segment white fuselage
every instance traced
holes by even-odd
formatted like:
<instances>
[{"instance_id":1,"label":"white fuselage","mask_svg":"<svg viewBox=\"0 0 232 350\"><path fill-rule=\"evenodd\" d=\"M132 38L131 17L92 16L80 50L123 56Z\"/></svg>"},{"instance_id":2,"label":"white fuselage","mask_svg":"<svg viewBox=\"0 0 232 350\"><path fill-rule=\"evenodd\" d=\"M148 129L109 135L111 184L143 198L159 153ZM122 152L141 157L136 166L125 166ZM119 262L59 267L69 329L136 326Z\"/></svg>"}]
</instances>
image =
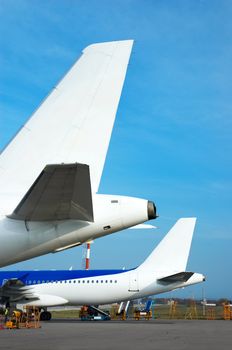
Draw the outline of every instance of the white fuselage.
<instances>
[{"instance_id":1,"label":"white fuselage","mask_svg":"<svg viewBox=\"0 0 232 350\"><path fill-rule=\"evenodd\" d=\"M77 220L52 221L46 222L38 222L17 220L8 218L6 215L10 214L7 210L7 206L4 206L4 199L1 207L0 234L0 267L4 266L45 254L58 251L110 234L133 226L146 221L149 219L148 206L148 201L141 199L122 196L94 194L93 197L93 202L94 222L89 222Z\"/></svg>"},{"instance_id":2,"label":"white fuselage","mask_svg":"<svg viewBox=\"0 0 232 350\"><path fill-rule=\"evenodd\" d=\"M182 282L170 283L165 285L157 281L160 276L156 276L149 273L140 272L136 269L125 272L109 275L94 276L85 278L81 278L68 280L56 281L45 283L36 284L30 288L30 292L39 297L38 300L19 302L23 304L39 306L52 306L65 304L76 305L93 305L113 303L115 302L135 299L170 291L171 290L188 286L194 284L202 282L204 278L203 274L194 273L187 282Z\"/></svg>"}]
</instances>

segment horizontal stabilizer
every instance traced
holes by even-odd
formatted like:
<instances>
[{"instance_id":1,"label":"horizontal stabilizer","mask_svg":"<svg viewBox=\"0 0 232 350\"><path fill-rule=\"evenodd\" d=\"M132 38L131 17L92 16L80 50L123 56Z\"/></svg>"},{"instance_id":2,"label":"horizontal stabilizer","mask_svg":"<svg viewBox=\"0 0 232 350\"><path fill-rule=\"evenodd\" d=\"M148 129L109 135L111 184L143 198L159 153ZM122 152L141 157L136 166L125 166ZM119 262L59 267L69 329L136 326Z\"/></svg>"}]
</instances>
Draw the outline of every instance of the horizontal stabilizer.
<instances>
[{"instance_id":1,"label":"horizontal stabilizer","mask_svg":"<svg viewBox=\"0 0 232 350\"><path fill-rule=\"evenodd\" d=\"M179 273L178 273L161 278L157 280L158 282L165 283L169 283L184 282L188 281L194 273L192 272L181 272Z\"/></svg>"},{"instance_id":2,"label":"horizontal stabilizer","mask_svg":"<svg viewBox=\"0 0 232 350\"><path fill-rule=\"evenodd\" d=\"M2 285L1 288L8 288L14 286L12 287L24 286L24 284L20 279L16 278L11 278L13 279L5 280L4 280Z\"/></svg>"},{"instance_id":3,"label":"horizontal stabilizer","mask_svg":"<svg viewBox=\"0 0 232 350\"><path fill-rule=\"evenodd\" d=\"M90 179L89 169L88 165L75 163L77 164L63 164L47 165L36 180L14 211L9 217L13 219L29 221L39 221L62 220L71 219L89 221L93 222L93 216L92 199Z\"/></svg>"},{"instance_id":4,"label":"horizontal stabilizer","mask_svg":"<svg viewBox=\"0 0 232 350\"><path fill-rule=\"evenodd\" d=\"M26 279L27 273L19 278L12 278L3 280L2 284L0 287L0 302L4 302L10 298L12 300L17 301L22 299L23 298L32 299L30 298L34 297L30 290L31 288L30 286L26 286L24 282L23 281L25 277Z\"/></svg>"},{"instance_id":5,"label":"horizontal stabilizer","mask_svg":"<svg viewBox=\"0 0 232 350\"><path fill-rule=\"evenodd\" d=\"M156 229L157 227L153 225L149 224L137 224L137 225L127 228L130 229Z\"/></svg>"}]
</instances>

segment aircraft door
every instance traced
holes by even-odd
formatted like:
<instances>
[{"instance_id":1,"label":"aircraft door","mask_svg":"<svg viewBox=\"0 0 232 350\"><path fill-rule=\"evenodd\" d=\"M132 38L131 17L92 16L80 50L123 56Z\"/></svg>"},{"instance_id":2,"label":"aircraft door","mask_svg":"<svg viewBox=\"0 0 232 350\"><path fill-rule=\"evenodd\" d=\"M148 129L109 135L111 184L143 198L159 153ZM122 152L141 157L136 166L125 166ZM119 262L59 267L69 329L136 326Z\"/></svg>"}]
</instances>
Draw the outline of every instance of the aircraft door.
<instances>
[{"instance_id":1,"label":"aircraft door","mask_svg":"<svg viewBox=\"0 0 232 350\"><path fill-rule=\"evenodd\" d=\"M129 281L129 291L132 292L138 292L139 290L139 289L138 272L136 271L132 271L130 272Z\"/></svg>"}]
</instances>

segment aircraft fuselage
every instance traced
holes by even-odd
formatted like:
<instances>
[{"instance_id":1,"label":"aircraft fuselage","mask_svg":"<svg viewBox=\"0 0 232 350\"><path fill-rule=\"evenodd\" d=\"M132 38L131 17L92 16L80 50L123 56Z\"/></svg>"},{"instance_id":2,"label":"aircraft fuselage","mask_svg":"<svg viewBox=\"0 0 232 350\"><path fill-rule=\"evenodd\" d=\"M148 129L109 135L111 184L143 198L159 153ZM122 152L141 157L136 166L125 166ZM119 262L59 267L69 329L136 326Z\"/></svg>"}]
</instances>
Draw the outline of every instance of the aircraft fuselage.
<instances>
[{"instance_id":1,"label":"aircraft fuselage","mask_svg":"<svg viewBox=\"0 0 232 350\"><path fill-rule=\"evenodd\" d=\"M97 194L93 196L94 222L75 220L67 220L40 222L17 220L8 218L6 215L1 215L0 228L0 267L19 262L37 256L53 252L57 252L112 233L134 226L156 217L156 210L154 204L146 200L130 197L110 195L101 195Z\"/></svg>"},{"instance_id":2,"label":"aircraft fuselage","mask_svg":"<svg viewBox=\"0 0 232 350\"><path fill-rule=\"evenodd\" d=\"M140 271L138 268L130 270L117 270L61 271L30 271L0 272L0 278L3 284L3 278L20 278L24 281L25 285L22 290L25 295L25 300L21 298L19 303L23 305L31 305L43 307L61 305L95 305L112 303L120 301L137 299L148 296L167 292L177 288L180 288L205 281L204 275L197 273L193 273L191 277L188 281L181 281L170 283L161 283L158 279L163 275L159 274L152 274L147 271ZM27 296L27 292L31 295L37 295L37 300L29 300ZM14 302L13 296L10 302Z\"/></svg>"}]
</instances>

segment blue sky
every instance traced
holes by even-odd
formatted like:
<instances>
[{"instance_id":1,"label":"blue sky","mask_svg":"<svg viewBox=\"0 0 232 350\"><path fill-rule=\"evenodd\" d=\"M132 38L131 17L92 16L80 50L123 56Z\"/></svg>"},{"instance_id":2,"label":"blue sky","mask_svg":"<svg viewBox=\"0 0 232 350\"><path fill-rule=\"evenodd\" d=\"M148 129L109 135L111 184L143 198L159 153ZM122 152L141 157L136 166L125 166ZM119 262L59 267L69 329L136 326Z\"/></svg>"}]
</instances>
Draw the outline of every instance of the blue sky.
<instances>
[{"instance_id":1,"label":"blue sky","mask_svg":"<svg viewBox=\"0 0 232 350\"><path fill-rule=\"evenodd\" d=\"M194 216L198 218L188 269L204 273L208 278L204 286L206 297L231 297L231 256L232 230L231 219L232 171L231 160L232 106L231 102L232 80L232 5L231 1L177 0L137 0L110 1L96 0L81 1L75 0L30 0L0 0L0 149L4 146L80 54L83 48L94 42L128 39L135 39L134 46L101 183L100 192L142 197L155 200L160 218L153 222L159 227L156 231L142 230L129 230L97 240L93 243L91 268L133 267L139 265L179 217ZM80 268L83 251L81 247L58 254L45 256L12 266L7 269L62 268ZM174 296L201 296L202 285L173 293Z\"/></svg>"}]
</instances>

